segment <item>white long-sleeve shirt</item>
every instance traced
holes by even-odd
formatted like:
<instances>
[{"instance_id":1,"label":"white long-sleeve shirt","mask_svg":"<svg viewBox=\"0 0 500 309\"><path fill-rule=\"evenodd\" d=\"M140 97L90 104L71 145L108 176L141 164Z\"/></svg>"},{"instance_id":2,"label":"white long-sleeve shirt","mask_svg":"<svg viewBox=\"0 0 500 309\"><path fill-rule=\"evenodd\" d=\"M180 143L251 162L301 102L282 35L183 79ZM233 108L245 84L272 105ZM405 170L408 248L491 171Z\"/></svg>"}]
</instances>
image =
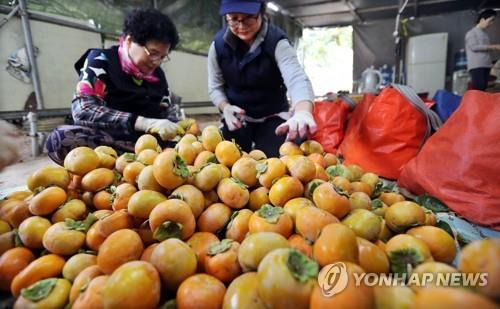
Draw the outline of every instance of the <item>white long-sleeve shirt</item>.
<instances>
[{"instance_id":1,"label":"white long-sleeve shirt","mask_svg":"<svg viewBox=\"0 0 500 309\"><path fill-rule=\"evenodd\" d=\"M490 45L490 40L486 32L482 29L478 27L474 27L466 33L465 40L465 44L467 60L467 66L468 70L479 68L492 68L492 63L491 52L487 45Z\"/></svg>"},{"instance_id":2,"label":"white long-sleeve shirt","mask_svg":"<svg viewBox=\"0 0 500 309\"><path fill-rule=\"evenodd\" d=\"M281 73L291 101L292 107L297 103L304 100L314 102L314 92L310 81L300 64L298 60L296 52L287 39L282 39L277 44L275 51L275 59ZM214 43L212 43L209 50L208 57L208 89L211 100L217 108L220 103L225 101L230 103L227 98L224 89L225 82L217 60L217 54ZM252 52L264 41L268 28L268 23L264 21L261 29L257 35L248 52ZM226 33L225 37L230 34Z\"/></svg>"}]
</instances>

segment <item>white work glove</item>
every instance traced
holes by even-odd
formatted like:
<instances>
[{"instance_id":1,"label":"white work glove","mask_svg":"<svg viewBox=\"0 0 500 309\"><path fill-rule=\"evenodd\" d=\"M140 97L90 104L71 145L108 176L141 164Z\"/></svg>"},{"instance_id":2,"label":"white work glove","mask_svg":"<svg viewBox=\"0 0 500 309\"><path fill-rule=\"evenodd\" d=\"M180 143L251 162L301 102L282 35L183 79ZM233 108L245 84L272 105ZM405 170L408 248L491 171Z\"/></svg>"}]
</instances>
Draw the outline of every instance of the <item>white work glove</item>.
<instances>
[{"instance_id":1,"label":"white work glove","mask_svg":"<svg viewBox=\"0 0 500 309\"><path fill-rule=\"evenodd\" d=\"M5 121L1 120L0 123L0 160L0 170L4 168L4 167L17 161L22 143L19 139L20 133L14 126L9 123Z\"/></svg>"},{"instance_id":2,"label":"white work glove","mask_svg":"<svg viewBox=\"0 0 500 309\"><path fill-rule=\"evenodd\" d=\"M162 119L148 118L139 116L136 121L134 127L135 130L153 134L158 134L163 141L169 140L173 138L177 135L178 128L179 128L177 124L172 122L167 119Z\"/></svg>"},{"instance_id":3,"label":"white work glove","mask_svg":"<svg viewBox=\"0 0 500 309\"><path fill-rule=\"evenodd\" d=\"M223 116L227 125L228 129L231 131L233 131L242 127L242 124L240 120L237 116L238 114L240 117L245 115L245 111L242 109L234 105L228 104L226 104L223 109Z\"/></svg>"},{"instance_id":4,"label":"white work glove","mask_svg":"<svg viewBox=\"0 0 500 309\"><path fill-rule=\"evenodd\" d=\"M295 112L292 117L282 124L276 128L275 132L277 135L281 135L287 133L286 141L295 140L299 135L301 139L311 135L315 133L317 129L317 126L311 113L305 110L301 110Z\"/></svg>"}]
</instances>

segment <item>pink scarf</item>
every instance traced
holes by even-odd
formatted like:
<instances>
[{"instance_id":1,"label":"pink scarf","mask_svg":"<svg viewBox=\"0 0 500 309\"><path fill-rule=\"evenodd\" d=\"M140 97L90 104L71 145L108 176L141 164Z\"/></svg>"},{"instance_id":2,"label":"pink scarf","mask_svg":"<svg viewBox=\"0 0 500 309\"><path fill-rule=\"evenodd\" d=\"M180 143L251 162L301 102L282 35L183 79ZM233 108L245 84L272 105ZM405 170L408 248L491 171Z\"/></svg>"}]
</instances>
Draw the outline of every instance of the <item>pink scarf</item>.
<instances>
[{"instance_id":1,"label":"pink scarf","mask_svg":"<svg viewBox=\"0 0 500 309\"><path fill-rule=\"evenodd\" d=\"M142 73L137 67L131 60L128 53L125 43L126 43L124 38L120 37L119 41L119 45L118 54L120 63L123 71L139 80L144 80L151 83L159 82L159 78L154 75L154 70L146 74Z\"/></svg>"}]
</instances>

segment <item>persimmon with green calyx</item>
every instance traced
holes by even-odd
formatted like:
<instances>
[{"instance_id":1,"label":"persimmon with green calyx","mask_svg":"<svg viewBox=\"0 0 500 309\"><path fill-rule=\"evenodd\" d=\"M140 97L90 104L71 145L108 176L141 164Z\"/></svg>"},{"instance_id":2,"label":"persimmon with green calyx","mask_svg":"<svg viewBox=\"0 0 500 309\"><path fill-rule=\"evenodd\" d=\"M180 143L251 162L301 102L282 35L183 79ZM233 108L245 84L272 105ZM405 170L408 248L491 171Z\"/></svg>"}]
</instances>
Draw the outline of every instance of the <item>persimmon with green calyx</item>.
<instances>
[{"instance_id":1,"label":"persimmon with green calyx","mask_svg":"<svg viewBox=\"0 0 500 309\"><path fill-rule=\"evenodd\" d=\"M52 213L67 200L67 193L62 188L58 187L48 187L36 195L30 200L29 205L29 210L32 214L37 215L47 215Z\"/></svg>"},{"instance_id":2,"label":"persimmon with green calyx","mask_svg":"<svg viewBox=\"0 0 500 309\"><path fill-rule=\"evenodd\" d=\"M425 242L428 246L430 250L433 257L436 261L450 264L454 259L456 255L457 251L455 241L453 237L444 230L433 226L421 226L419 227L413 228L407 231L407 233Z\"/></svg>"},{"instance_id":3,"label":"persimmon with green calyx","mask_svg":"<svg viewBox=\"0 0 500 309\"><path fill-rule=\"evenodd\" d=\"M226 231L226 238L232 239L240 243L244 240L247 235L249 231L249 220L253 213L250 209L243 209L236 211L232 214L231 219L227 226Z\"/></svg>"},{"instance_id":4,"label":"persimmon with green calyx","mask_svg":"<svg viewBox=\"0 0 500 309\"><path fill-rule=\"evenodd\" d=\"M256 167L258 163L256 160L250 157L242 157L233 164L231 171L231 176L239 180L243 183L250 188L255 187L258 183L257 175L257 171Z\"/></svg>"},{"instance_id":5,"label":"persimmon with green calyx","mask_svg":"<svg viewBox=\"0 0 500 309\"><path fill-rule=\"evenodd\" d=\"M411 235L405 234L400 234L393 237L386 243L385 247L386 253L389 258L392 272L399 274L404 274L408 275L414 267L426 261L432 260L432 256L428 246L421 240Z\"/></svg>"},{"instance_id":6,"label":"persimmon with green calyx","mask_svg":"<svg viewBox=\"0 0 500 309\"><path fill-rule=\"evenodd\" d=\"M30 286L40 280L55 277L57 277L61 274L65 261L61 256L53 254L49 254L40 257L31 262L31 263L14 277L10 287L11 292L15 297L19 296L22 289Z\"/></svg>"},{"instance_id":7,"label":"persimmon with green calyx","mask_svg":"<svg viewBox=\"0 0 500 309\"><path fill-rule=\"evenodd\" d=\"M144 149L137 155L136 160L147 166L151 165L154 163L154 159L158 156L159 152L155 150L151 149Z\"/></svg>"},{"instance_id":8,"label":"persimmon with green calyx","mask_svg":"<svg viewBox=\"0 0 500 309\"><path fill-rule=\"evenodd\" d=\"M224 239L221 241L213 244L208 248L205 260L205 271L206 273L215 277L223 282L228 284L234 279L241 274L242 271L238 261L238 251L240 246L239 243L230 239Z\"/></svg>"},{"instance_id":9,"label":"persimmon with green calyx","mask_svg":"<svg viewBox=\"0 0 500 309\"><path fill-rule=\"evenodd\" d=\"M485 286L477 288L479 292L494 299L499 300L500 298L500 239L496 238L489 238L485 239L477 240L468 244L462 249L458 263L458 268L461 272L468 273L488 273L488 281Z\"/></svg>"},{"instance_id":10,"label":"persimmon with green calyx","mask_svg":"<svg viewBox=\"0 0 500 309\"><path fill-rule=\"evenodd\" d=\"M350 203L348 197L348 195L340 190L331 183L327 182L320 185L314 190L313 197L313 201L317 207L327 211L339 219L341 219L348 214L351 209Z\"/></svg>"},{"instance_id":11,"label":"persimmon with green calyx","mask_svg":"<svg viewBox=\"0 0 500 309\"><path fill-rule=\"evenodd\" d=\"M232 167L237 160L241 158L242 153L239 147L235 142L227 141L221 141L216 147L214 152L217 159L220 163L228 167Z\"/></svg>"},{"instance_id":12,"label":"persimmon with green calyx","mask_svg":"<svg viewBox=\"0 0 500 309\"><path fill-rule=\"evenodd\" d=\"M226 205L222 203L215 203L208 206L205 210L200 216L197 221L196 226L199 231L204 232L208 232L212 233L216 235L224 230L231 218L232 213L232 209Z\"/></svg>"},{"instance_id":13,"label":"persimmon with green calyx","mask_svg":"<svg viewBox=\"0 0 500 309\"><path fill-rule=\"evenodd\" d=\"M111 169L115 167L116 160L118 156L117 152L112 147L106 146L99 146L94 149L94 150L98 157L100 162L100 167Z\"/></svg>"},{"instance_id":14,"label":"persimmon with green calyx","mask_svg":"<svg viewBox=\"0 0 500 309\"><path fill-rule=\"evenodd\" d=\"M22 247L16 247L18 248L13 248L0 255L0 290L5 291L10 291L10 287L11 283L15 276L25 268L35 259L35 255L29 249Z\"/></svg>"},{"instance_id":15,"label":"persimmon with green calyx","mask_svg":"<svg viewBox=\"0 0 500 309\"><path fill-rule=\"evenodd\" d=\"M103 304L102 291L109 277L108 275L102 275L96 277L91 280L79 296L71 306L72 309L98 308L103 308Z\"/></svg>"},{"instance_id":16,"label":"persimmon with green calyx","mask_svg":"<svg viewBox=\"0 0 500 309\"><path fill-rule=\"evenodd\" d=\"M238 251L238 260L244 272L252 271L256 271L260 263L265 256L272 251L279 248L289 248L290 245L285 237L277 233L271 232L259 232L257 233L248 235L241 244Z\"/></svg>"},{"instance_id":17,"label":"persimmon with green calyx","mask_svg":"<svg viewBox=\"0 0 500 309\"><path fill-rule=\"evenodd\" d=\"M93 278L100 276L104 274L100 269L98 265L89 266L80 272L75 278L72 286L70 292L69 298L71 305L77 299L82 292L86 289Z\"/></svg>"},{"instance_id":18,"label":"persimmon with green calyx","mask_svg":"<svg viewBox=\"0 0 500 309\"><path fill-rule=\"evenodd\" d=\"M197 257L198 271L199 273L204 272L205 258L206 260L208 248L213 244L219 242L219 239L213 233L205 232L195 232L186 242L193 250Z\"/></svg>"},{"instance_id":19,"label":"persimmon with green calyx","mask_svg":"<svg viewBox=\"0 0 500 309\"><path fill-rule=\"evenodd\" d=\"M196 149L195 148L191 143L187 142L179 142L175 147L175 149L179 155L184 161L187 165L192 165L197 155Z\"/></svg>"},{"instance_id":20,"label":"persimmon with green calyx","mask_svg":"<svg viewBox=\"0 0 500 309\"><path fill-rule=\"evenodd\" d=\"M321 154L325 153L324 152L323 146L318 142L314 140L307 140L300 144L300 148L306 156L314 153Z\"/></svg>"},{"instance_id":21,"label":"persimmon with green calyx","mask_svg":"<svg viewBox=\"0 0 500 309\"><path fill-rule=\"evenodd\" d=\"M134 151L136 155L140 154L143 150L147 149L151 149L157 151L161 151L161 149L158 143L158 140L153 135L149 134L142 134L137 140L134 147Z\"/></svg>"},{"instance_id":22,"label":"persimmon with green calyx","mask_svg":"<svg viewBox=\"0 0 500 309\"><path fill-rule=\"evenodd\" d=\"M275 207L269 204L265 204L267 205L262 206L259 210L252 214L249 221L249 232L253 234L259 232L274 232L283 235L286 239L292 234L293 230L293 222L289 215L284 211L282 207Z\"/></svg>"},{"instance_id":23,"label":"persimmon with green calyx","mask_svg":"<svg viewBox=\"0 0 500 309\"><path fill-rule=\"evenodd\" d=\"M414 202L406 201L398 202L393 204L387 209L385 213L384 218L388 227L393 231L397 233L401 233L410 228L422 225L425 223L426 216L424 211L422 207Z\"/></svg>"},{"instance_id":24,"label":"persimmon with green calyx","mask_svg":"<svg viewBox=\"0 0 500 309\"><path fill-rule=\"evenodd\" d=\"M185 240L189 238L195 231L195 219L190 207L184 201L177 199L169 199L158 204L151 212L149 216L149 224L154 238L160 241L173 237Z\"/></svg>"},{"instance_id":25,"label":"persimmon with green calyx","mask_svg":"<svg viewBox=\"0 0 500 309\"><path fill-rule=\"evenodd\" d=\"M350 195L349 199L351 210L357 209L361 209L372 210L372 200L371 200L369 195L364 192L354 192Z\"/></svg>"},{"instance_id":26,"label":"persimmon with green calyx","mask_svg":"<svg viewBox=\"0 0 500 309\"><path fill-rule=\"evenodd\" d=\"M325 210L315 207L308 206L298 210L296 214L295 221L295 228L296 232L302 236L307 240L313 244L319 236L323 227L331 223L337 223L340 221L334 216Z\"/></svg>"},{"instance_id":27,"label":"persimmon with green calyx","mask_svg":"<svg viewBox=\"0 0 500 309\"><path fill-rule=\"evenodd\" d=\"M50 186L57 186L61 188L66 190L70 182L70 176L68 172L65 168L58 166L48 166L42 168L38 170L29 177L27 183L28 189L33 192L40 187L46 188Z\"/></svg>"},{"instance_id":28,"label":"persimmon with green calyx","mask_svg":"<svg viewBox=\"0 0 500 309\"><path fill-rule=\"evenodd\" d=\"M228 206L234 209L240 209L248 203L249 199L249 192L246 185L237 179L233 178L223 178L219 183L217 187L217 193L222 202Z\"/></svg>"},{"instance_id":29,"label":"persimmon with green calyx","mask_svg":"<svg viewBox=\"0 0 500 309\"><path fill-rule=\"evenodd\" d=\"M129 213L137 218L141 218L145 219L149 218L151 211L160 203L168 199L166 196L159 192L151 190L141 190L132 194L129 199L127 207Z\"/></svg>"},{"instance_id":30,"label":"persimmon with green calyx","mask_svg":"<svg viewBox=\"0 0 500 309\"><path fill-rule=\"evenodd\" d=\"M193 166L197 168L199 168L209 163L212 163L217 164L218 162L216 158L214 153L210 151L204 150L198 154L193 163Z\"/></svg>"},{"instance_id":31,"label":"persimmon with green calyx","mask_svg":"<svg viewBox=\"0 0 500 309\"><path fill-rule=\"evenodd\" d=\"M134 186L128 183L123 183L119 185L118 185L114 191L112 195L113 200L112 203L112 209L116 211L119 210L128 208L128 203L132 195L137 192L137 188Z\"/></svg>"},{"instance_id":32,"label":"persimmon with green calyx","mask_svg":"<svg viewBox=\"0 0 500 309\"><path fill-rule=\"evenodd\" d=\"M223 141L222 133L220 131L217 127L213 125L209 125L202 130L201 139L203 146L206 150L211 152L215 152L216 148L219 143Z\"/></svg>"},{"instance_id":33,"label":"persimmon with green calyx","mask_svg":"<svg viewBox=\"0 0 500 309\"><path fill-rule=\"evenodd\" d=\"M412 309L414 305L415 301L415 294L409 287L405 286L374 286L375 306L376 309Z\"/></svg>"},{"instance_id":34,"label":"persimmon with green calyx","mask_svg":"<svg viewBox=\"0 0 500 309\"><path fill-rule=\"evenodd\" d=\"M62 273L63 277L71 282L73 282L79 273L88 267L93 265L97 265L97 256L93 254L83 253L78 253L69 258L66 262L63 268Z\"/></svg>"},{"instance_id":35,"label":"persimmon with green calyx","mask_svg":"<svg viewBox=\"0 0 500 309\"><path fill-rule=\"evenodd\" d=\"M202 191L207 192L213 190L217 185L222 178L222 172L218 165L214 163L209 163L205 165L200 167L199 170L194 173L193 178L193 185Z\"/></svg>"},{"instance_id":36,"label":"persimmon with green calyx","mask_svg":"<svg viewBox=\"0 0 500 309\"><path fill-rule=\"evenodd\" d=\"M321 179L313 179L306 184L304 192L304 197L312 201L313 199L313 193L316 188L320 185L326 182L325 180Z\"/></svg>"},{"instance_id":37,"label":"persimmon with green calyx","mask_svg":"<svg viewBox=\"0 0 500 309\"><path fill-rule=\"evenodd\" d=\"M80 220L84 219L87 215L88 211L86 205L82 200L78 199L72 199L67 202L59 207L53 214L51 218L51 222L54 223L65 221L67 219Z\"/></svg>"},{"instance_id":38,"label":"persimmon with green calyx","mask_svg":"<svg viewBox=\"0 0 500 309\"><path fill-rule=\"evenodd\" d=\"M72 149L66 156L64 160L64 167L70 172L77 175L82 176L91 171L99 167L100 161L98 156L92 148L82 146Z\"/></svg>"},{"instance_id":39,"label":"persimmon with green calyx","mask_svg":"<svg viewBox=\"0 0 500 309\"><path fill-rule=\"evenodd\" d=\"M372 287L365 284L364 280L358 280L362 274L367 272L358 265L354 263L345 261L341 264L336 264L332 266L325 266L320 272L319 277L328 280L333 280L321 287L318 283L315 286L310 299L310 309L336 308L359 309L373 309L375 300ZM323 295L326 292L332 292L338 290L338 293L328 296ZM336 268L341 271L337 275L329 272ZM329 284L335 283L333 287ZM336 276L338 279L334 280ZM338 288L344 288L341 290Z\"/></svg>"},{"instance_id":40,"label":"persimmon with green calyx","mask_svg":"<svg viewBox=\"0 0 500 309\"><path fill-rule=\"evenodd\" d=\"M97 192L106 188L115 182L116 178L115 173L111 169L105 168L98 168L91 171L84 175L81 181L81 186L84 191Z\"/></svg>"},{"instance_id":41,"label":"persimmon with green calyx","mask_svg":"<svg viewBox=\"0 0 500 309\"><path fill-rule=\"evenodd\" d=\"M379 199L373 199L371 202L371 209L373 213L379 216L384 217L385 215L386 210L387 212L388 207L386 204Z\"/></svg>"},{"instance_id":42,"label":"persimmon with green calyx","mask_svg":"<svg viewBox=\"0 0 500 309\"><path fill-rule=\"evenodd\" d=\"M14 308L34 308L32 309L41 308L63 308L67 303L71 287L71 283L67 279L50 278L39 281L28 287L21 290L21 294L14 304Z\"/></svg>"},{"instance_id":43,"label":"persimmon with green calyx","mask_svg":"<svg viewBox=\"0 0 500 309\"><path fill-rule=\"evenodd\" d=\"M332 179L337 176L345 177L347 179L351 182L355 180L355 176L354 174L349 168L342 164L338 164L336 165L327 167L326 171L330 177L330 179Z\"/></svg>"},{"instance_id":44,"label":"persimmon with green calyx","mask_svg":"<svg viewBox=\"0 0 500 309\"><path fill-rule=\"evenodd\" d=\"M342 223L350 228L355 232L357 236L361 237L370 241L376 240L379 235L381 228L382 219L378 216L374 214L370 211L365 209L356 209L351 211L349 215L342 220Z\"/></svg>"},{"instance_id":45,"label":"persimmon with green calyx","mask_svg":"<svg viewBox=\"0 0 500 309\"><path fill-rule=\"evenodd\" d=\"M79 226L77 227L67 218L68 222L59 222L53 225L44 233L43 238L43 245L46 249L52 253L62 255L72 255L76 253L84 245L86 236L84 231L81 231Z\"/></svg>"},{"instance_id":46,"label":"persimmon with green calyx","mask_svg":"<svg viewBox=\"0 0 500 309\"><path fill-rule=\"evenodd\" d=\"M176 307L179 309L184 309L199 308L202 303L204 309L216 309L221 308L226 290L224 284L214 277L206 274L195 274L182 282L177 291L176 296Z\"/></svg>"},{"instance_id":47,"label":"persimmon with green calyx","mask_svg":"<svg viewBox=\"0 0 500 309\"><path fill-rule=\"evenodd\" d=\"M101 292L104 308L156 308L159 304L161 293L161 284L158 272L152 264L142 261L131 261L120 266L109 276Z\"/></svg>"},{"instance_id":48,"label":"persimmon with green calyx","mask_svg":"<svg viewBox=\"0 0 500 309\"><path fill-rule=\"evenodd\" d=\"M261 186L250 192L249 196L249 200L248 207L253 211L255 211L261 208L264 204L268 204L270 203L268 194L270 190L266 188Z\"/></svg>"},{"instance_id":49,"label":"persimmon with green calyx","mask_svg":"<svg viewBox=\"0 0 500 309\"><path fill-rule=\"evenodd\" d=\"M317 279L319 269L318 264L295 249L281 248L273 251L266 255L259 265L257 273L258 283L257 290L262 300L268 307L275 308L308 308L311 294Z\"/></svg>"},{"instance_id":50,"label":"persimmon with green calyx","mask_svg":"<svg viewBox=\"0 0 500 309\"><path fill-rule=\"evenodd\" d=\"M243 274L238 277L231 282L225 294L222 308L225 309L249 308L261 309L265 309L266 307L264 303L258 294L257 289L258 281L256 272L252 272Z\"/></svg>"},{"instance_id":51,"label":"persimmon with green calyx","mask_svg":"<svg viewBox=\"0 0 500 309\"><path fill-rule=\"evenodd\" d=\"M272 185L269 192L269 199L273 205L283 207L286 203L288 201L294 198L302 196L304 191L304 187L300 180L294 177L288 176L283 176L275 181Z\"/></svg>"},{"instance_id":52,"label":"persimmon with green calyx","mask_svg":"<svg viewBox=\"0 0 500 309\"><path fill-rule=\"evenodd\" d=\"M357 241L359 254L359 265L368 273L386 273L390 270L389 260L385 252L380 248L376 245L369 241L361 237L357 237Z\"/></svg>"},{"instance_id":53,"label":"persimmon with green calyx","mask_svg":"<svg viewBox=\"0 0 500 309\"><path fill-rule=\"evenodd\" d=\"M154 168L153 172L156 179L161 186L167 189L172 190L185 183L189 175L189 171L184 161L173 149L168 149L157 156L153 164Z\"/></svg>"},{"instance_id":54,"label":"persimmon with green calyx","mask_svg":"<svg viewBox=\"0 0 500 309\"><path fill-rule=\"evenodd\" d=\"M257 175L256 175L258 179L260 184L264 187L270 189L276 179L283 177L286 173L286 166L280 159L276 158L270 158L262 162L260 162L256 165Z\"/></svg>"},{"instance_id":55,"label":"persimmon with green calyx","mask_svg":"<svg viewBox=\"0 0 500 309\"><path fill-rule=\"evenodd\" d=\"M341 261L347 261L355 263L358 263L358 257L359 255L356 234L348 227L340 223L332 223L323 227L319 236L313 246L313 254L315 259L321 267L324 267L325 265Z\"/></svg>"},{"instance_id":56,"label":"persimmon with green calyx","mask_svg":"<svg viewBox=\"0 0 500 309\"><path fill-rule=\"evenodd\" d=\"M153 165L149 165L142 169L137 177L137 187L141 190L151 190L159 192L161 192L165 189L159 184L154 176L154 169Z\"/></svg>"},{"instance_id":57,"label":"persimmon with green calyx","mask_svg":"<svg viewBox=\"0 0 500 309\"><path fill-rule=\"evenodd\" d=\"M310 181L315 178L316 174L316 167L314 163L308 158L302 155L290 155L286 163L287 168L291 176L296 178L300 180L301 182L306 183Z\"/></svg>"},{"instance_id":58,"label":"persimmon with green calyx","mask_svg":"<svg viewBox=\"0 0 500 309\"><path fill-rule=\"evenodd\" d=\"M189 277L196 273L197 267L197 261L195 253L187 243L175 238L171 238L163 241L154 249L150 259L152 263L158 271L162 280L164 286L171 290L177 289L181 283Z\"/></svg>"},{"instance_id":59,"label":"persimmon with green calyx","mask_svg":"<svg viewBox=\"0 0 500 309\"><path fill-rule=\"evenodd\" d=\"M439 286L456 286L456 283L452 281L448 283L447 281L443 282L441 278L445 278L449 276L454 273L460 273L457 269L447 264L433 261L429 261L418 265L413 269L411 275L417 277L419 280L409 280L408 285L414 292L419 293L423 289L430 287ZM428 274L433 274L429 279Z\"/></svg>"},{"instance_id":60,"label":"persimmon with green calyx","mask_svg":"<svg viewBox=\"0 0 500 309\"><path fill-rule=\"evenodd\" d=\"M177 198L182 200L186 202L190 208L196 220L200 216L203 211L205 207L205 199L202 191L194 186L189 184L185 184L175 189L168 198Z\"/></svg>"},{"instance_id":61,"label":"persimmon with green calyx","mask_svg":"<svg viewBox=\"0 0 500 309\"><path fill-rule=\"evenodd\" d=\"M101 271L106 274L111 274L122 265L128 262L140 259L144 249L144 246L140 237L135 231L128 229L122 229L113 233L106 238L99 249L97 257L97 263Z\"/></svg>"},{"instance_id":62,"label":"persimmon with green calyx","mask_svg":"<svg viewBox=\"0 0 500 309\"><path fill-rule=\"evenodd\" d=\"M440 287L428 287L416 294L414 309L426 309L431 308L430 304L434 305L437 308L470 308L493 309L498 309L498 304L491 299L469 290L460 288Z\"/></svg>"},{"instance_id":63,"label":"persimmon with green calyx","mask_svg":"<svg viewBox=\"0 0 500 309\"><path fill-rule=\"evenodd\" d=\"M315 207L315 205L311 200L304 197L298 197L287 201L283 207L284 211L291 217L295 225L296 218L296 214L299 212L298 211L305 207Z\"/></svg>"},{"instance_id":64,"label":"persimmon with green calyx","mask_svg":"<svg viewBox=\"0 0 500 309\"><path fill-rule=\"evenodd\" d=\"M303 152L298 145L293 142L289 141L282 144L279 149L279 153L282 158L282 156L299 155L303 155Z\"/></svg>"},{"instance_id":65,"label":"persimmon with green calyx","mask_svg":"<svg viewBox=\"0 0 500 309\"><path fill-rule=\"evenodd\" d=\"M134 153L123 153L123 154L119 156L115 162L115 168L119 173L123 173L124 170L127 165L135 161L137 157L136 156Z\"/></svg>"},{"instance_id":66,"label":"persimmon with green calyx","mask_svg":"<svg viewBox=\"0 0 500 309\"><path fill-rule=\"evenodd\" d=\"M18 229L18 235L22 242L25 247L33 249L39 249L43 248L43 242L42 244L43 237L46 232L52 225L50 221L45 218L37 216L33 216L26 219L21 223Z\"/></svg>"}]
</instances>

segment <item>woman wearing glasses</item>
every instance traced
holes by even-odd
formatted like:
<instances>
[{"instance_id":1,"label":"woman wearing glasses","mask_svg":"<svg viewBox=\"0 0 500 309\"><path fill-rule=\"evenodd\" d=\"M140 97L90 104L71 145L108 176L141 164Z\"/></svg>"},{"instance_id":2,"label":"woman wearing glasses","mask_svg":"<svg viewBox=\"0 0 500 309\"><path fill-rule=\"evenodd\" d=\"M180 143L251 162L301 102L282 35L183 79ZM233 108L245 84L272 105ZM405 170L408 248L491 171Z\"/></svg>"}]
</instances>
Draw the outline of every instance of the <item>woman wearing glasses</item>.
<instances>
[{"instance_id":1,"label":"woman wearing glasses","mask_svg":"<svg viewBox=\"0 0 500 309\"><path fill-rule=\"evenodd\" d=\"M90 49L76 62L75 67L80 77L71 105L72 115L75 125L58 127L49 135L46 145L50 158L61 165L65 156L70 150L78 146L96 147L100 145L108 145L119 151L133 151L136 139L145 132L158 134L162 140L167 141L175 136L178 127L175 122L178 121L175 109L170 102L170 94L165 74L160 67L161 63L169 60L168 53L175 48L179 40L176 28L169 17L156 10L150 9L142 9L131 12L125 19L123 32L118 45L107 49Z\"/></svg>"},{"instance_id":2,"label":"woman wearing glasses","mask_svg":"<svg viewBox=\"0 0 500 309\"><path fill-rule=\"evenodd\" d=\"M208 85L210 98L223 115L223 134L226 139L233 139L247 152L254 148L264 151L268 157L279 156L279 147L285 140L293 140L298 137L304 138L316 131L316 125L312 116L314 94L309 80L299 63L295 52L283 31L270 23L265 16L266 4L264 0L222 0L219 13L225 17L228 26L218 32L210 48L208 58ZM291 110L287 98L287 90L291 101Z\"/></svg>"}]
</instances>

